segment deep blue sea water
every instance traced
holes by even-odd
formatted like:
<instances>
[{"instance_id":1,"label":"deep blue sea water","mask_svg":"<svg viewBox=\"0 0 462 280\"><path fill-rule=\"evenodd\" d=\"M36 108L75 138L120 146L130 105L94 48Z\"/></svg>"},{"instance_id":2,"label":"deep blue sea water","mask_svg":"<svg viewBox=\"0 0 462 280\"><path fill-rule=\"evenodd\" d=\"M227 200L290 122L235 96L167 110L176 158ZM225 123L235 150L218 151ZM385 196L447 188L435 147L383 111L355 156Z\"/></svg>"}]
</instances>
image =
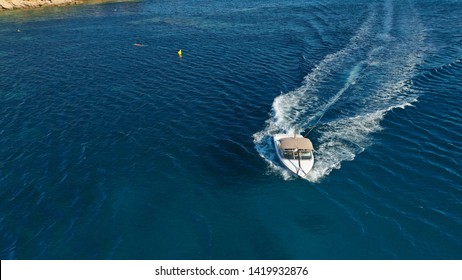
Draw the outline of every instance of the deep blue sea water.
<instances>
[{"instance_id":1,"label":"deep blue sea water","mask_svg":"<svg viewBox=\"0 0 462 280\"><path fill-rule=\"evenodd\" d=\"M148 1L0 12L0 259L462 259L462 1L411 0L403 1L322 0ZM278 164L269 141L271 133L287 131L307 132L314 143L316 163L307 181L292 176ZM177 57L177 50L183 49L183 58Z\"/></svg>"}]
</instances>

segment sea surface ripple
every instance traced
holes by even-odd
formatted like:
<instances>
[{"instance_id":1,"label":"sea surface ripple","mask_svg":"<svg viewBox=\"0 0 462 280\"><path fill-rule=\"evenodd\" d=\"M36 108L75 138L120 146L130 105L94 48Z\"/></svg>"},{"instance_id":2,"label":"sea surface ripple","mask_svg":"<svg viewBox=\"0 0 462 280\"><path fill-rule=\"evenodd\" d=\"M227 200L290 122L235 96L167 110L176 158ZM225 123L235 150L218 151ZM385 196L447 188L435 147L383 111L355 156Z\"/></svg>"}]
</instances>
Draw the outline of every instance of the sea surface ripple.
<instances>
[{"instance_id":1,"label":"sea surface ripple","mask_svg":"<svg viewBox=\"0 0 462 280\"><path fill-rule=\"evenodd\" d=\"M335 0L147 1L1 12L0 22L0 259L462 259L462 108L459 103L462 88L462 1ZM298 132L309 136L315 147L315 165L307 180L297 178L280 166L271 143L271 135L280 132Z\"/></svg>"}]
</instances>

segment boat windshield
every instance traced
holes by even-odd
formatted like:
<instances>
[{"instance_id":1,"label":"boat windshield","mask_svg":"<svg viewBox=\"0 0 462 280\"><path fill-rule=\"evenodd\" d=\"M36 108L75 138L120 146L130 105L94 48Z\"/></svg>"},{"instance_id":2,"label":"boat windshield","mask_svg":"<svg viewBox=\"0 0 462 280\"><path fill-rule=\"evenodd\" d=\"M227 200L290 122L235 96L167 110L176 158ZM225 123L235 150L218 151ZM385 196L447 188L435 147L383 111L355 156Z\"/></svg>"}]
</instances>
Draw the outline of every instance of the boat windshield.
<instances>
[{"instance_id":1,"label":"boat windshield","mask_svg":"<svg viewBox=\"0 0 462 280\"><path fill-rule=\"evenodd\" d=\"M308 160L312 158L312 151L310 150L300 150L288 149L284 149L283 152L283 157L286 159L294 160L298 160L300 156L301 161L302 160Z\"/></svg>"},{"instance_id":2,"label":"boat windshield","mask_svg":"<svg viewBox=\"0 0 462 280\"><path fill-rule=\"evenodd\" d=\"M294 152L294 150L290 149L284 149L283 152L283 157L286 159L295 159Z\"/></svg>"},{"instance_id":3,"label":"boat windshield","mask_svg":"<svg viewBox=\"0 0 462 280\"><path fill-rule=\"evenodd\" d=\"M312 154L311 150L299 150L300 154L302 160L308 160L312 158Z\"/></svg>"}]
</instances>

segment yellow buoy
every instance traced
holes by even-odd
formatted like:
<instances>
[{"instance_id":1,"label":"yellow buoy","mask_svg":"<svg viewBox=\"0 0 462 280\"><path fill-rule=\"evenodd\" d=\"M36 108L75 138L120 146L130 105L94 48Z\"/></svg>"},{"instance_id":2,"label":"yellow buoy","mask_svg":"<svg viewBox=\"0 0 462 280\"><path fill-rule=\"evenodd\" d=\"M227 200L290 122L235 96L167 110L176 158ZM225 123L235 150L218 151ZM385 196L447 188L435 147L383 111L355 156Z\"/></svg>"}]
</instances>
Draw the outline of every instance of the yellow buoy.
<instances>
[{"instance_id":1,"label":"yellow buoy","mask_svg":"<svg viewBox=\"0 0 462 280\"><path fill-rule=\"evenodd\" d=\"M178 55L181 59L182 55L182 50L181 48L178 52Z\"/></svg>"}]
</instances>

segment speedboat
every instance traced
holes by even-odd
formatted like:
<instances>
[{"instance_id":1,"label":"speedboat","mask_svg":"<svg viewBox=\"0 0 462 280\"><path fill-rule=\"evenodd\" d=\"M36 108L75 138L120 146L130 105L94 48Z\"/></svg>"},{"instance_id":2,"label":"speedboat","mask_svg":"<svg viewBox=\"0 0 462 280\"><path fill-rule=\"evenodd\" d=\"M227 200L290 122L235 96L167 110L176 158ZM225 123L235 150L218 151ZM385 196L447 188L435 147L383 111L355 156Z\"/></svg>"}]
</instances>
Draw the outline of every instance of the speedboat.
<instances>
[{"instance_id":1,"label":"speedboat","mask_svg":"<svg viewBox=\"0 0 462 280\"><path fill-rule=\"evenodd\" d=\"M299 134L290 135L288 134L273 134L273 140L277 156L285 167L295 174L301 177L306 177L308 172L312 169L314 163L313 146L310 140L306 138Z\"/></svg>"}]
</instances>

